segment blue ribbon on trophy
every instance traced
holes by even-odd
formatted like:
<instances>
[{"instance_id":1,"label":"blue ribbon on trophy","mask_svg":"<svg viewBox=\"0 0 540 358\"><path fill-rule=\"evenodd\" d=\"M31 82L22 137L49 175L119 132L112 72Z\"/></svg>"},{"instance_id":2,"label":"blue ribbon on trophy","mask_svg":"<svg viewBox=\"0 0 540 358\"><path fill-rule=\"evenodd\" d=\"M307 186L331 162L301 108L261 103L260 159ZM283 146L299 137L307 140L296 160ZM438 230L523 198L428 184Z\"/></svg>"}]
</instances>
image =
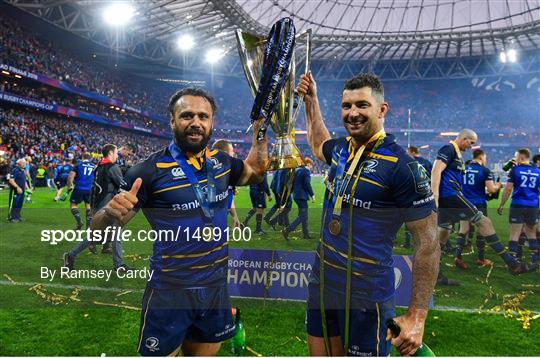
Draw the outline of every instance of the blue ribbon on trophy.
<instances>
[{"instance_id":1,"label":"blue ribbon on trophy","mask_svg":"<svg viewBox=\"0 0 540 358\"><path fill-rule=\"evenodd\" d=\"M288 75L294 47L296 31L293 22L291 18L285 17L274 24L268 36L264 55L264 59L261 77L250 116L252 122L259 119L264 118L264 123L261 127L257 135L257 140L262 140L271 121L281 91L286 82Z\"/></svg>"}]
</instances>

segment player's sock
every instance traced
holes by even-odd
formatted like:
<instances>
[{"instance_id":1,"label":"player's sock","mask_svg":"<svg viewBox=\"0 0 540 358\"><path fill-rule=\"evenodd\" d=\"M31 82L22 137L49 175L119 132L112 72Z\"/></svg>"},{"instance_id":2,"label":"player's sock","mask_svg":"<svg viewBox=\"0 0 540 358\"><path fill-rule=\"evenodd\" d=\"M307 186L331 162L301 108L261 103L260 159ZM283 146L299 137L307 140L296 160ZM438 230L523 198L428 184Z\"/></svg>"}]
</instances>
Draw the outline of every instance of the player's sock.
<instances>
[{"instance_id":1,"label":"player's sock","mask_svg":"<svg viewBox=\"0 0 540 358\"><path fill-rule=\"evenodd\" d=\"M256 231L260 231L263 229L261 228L263 215L261 213L257 213L256 216Z\"/></svg>"},{"instance_id":2,"label":"player's sock","mask_svg":"<svg viewBox=\"0 0 540 358\"><path fill-rule=\"evenodd\" d=\"M76 221L78 226L82 225L82 223L80 213L78 208L73 208L72 207L71 212L74 217Z\"/></svg>"},{"instance_id":3,"label":"player's sock","mask_svg":"<svg viewBox=\"0 0 540 358\"><path fill-rule=\"evenodd\" d=\"M251 218L255 213L255 209L253 208L251 209L250 209L245 218L242 225L247 226L249 221Z\"/></svg>"},{"instance_id":4,"label":"player's sock","mask_svg":"<svg viewBox=\"0 0 540 358\"><path fill-rule=\"evenodd\" d=\"M86 223L87 229L90 225L90 223L92 218L91 213L91 209L86 209Z\"/></svg>"},{"instance_id":5,"label":"player's sock","mask_svg":"<svg viewBox=\"0 0 540 358\"><path fill-rule=\"evenodd\" d=\"M479 235L478 235L476 239L476 245L478 253L478 259L480 260L484 260L485 258L485 244L486 242L484 237Z\"/></svg>"},{"instance_id":6,"label":"player's sock","mask_svg":"<svg viewBox=\"0 0 540 358\"><path fill-rule=\"evenodd\" d=\"M508 245L508 249L509 253L517 259L519 259L518 254L519 249L519 245L518 241L509 241Z\"/></svg>"},{"instance_id":7,"label":"player's sock","mask_svg":"<svg viewBox=\"0 0 540 358\"><path fill-rule=\"evenodd\" d=\"M524 247L526 240L527 242L527 237L525 233L521 233L521 234L518 240L518 246L517 253L516 257L521 260L523 256L523 245Z\"/></svg>"},{"instance_id":8,"label":"player's sock","mask_svg":"<svg viewBox=\"0 0 540 358\"><path fill-rule=\"evenodd\" d=\"M508 266L513 268L518 265L517 259L508 252L504 247L497 235L493 233L493 235L485 237L486 241L490 246L503 260Z\"/></svg>"},{"instance_id":9,"label":"player's sock","mask_svg":"<svg viewBox=\"0 0 540 358\"><path fill-rule=\"evenodd\" d=\"M540 249L538 243L538 239L536 238L529 238L529 248L531 252L532 262L534 264L538 263L540 254Z\"/></svg>"},{"instance_id":10,"label":"player's sock","mask_svg":"<svg viewBox=\"0 0 540 358\"><path fill-rule=\"evenodd\" d=\"M475 234L476 229L474 228L476 227L471 225L469 229L468 235L468 239L472 241L473 238Z\"/></svg>"},{"instance_id":11,"label":"player's sock","mask_svg":"<svg viewBox=\"0 0 540 358\"><path fill-rule=\"evenodd\" d=\"M459 233L457 237L456 244L455 257L461 259L462 257L462 251L466 241L466 234L460 233Z\"/></svg>"}]
</instances>

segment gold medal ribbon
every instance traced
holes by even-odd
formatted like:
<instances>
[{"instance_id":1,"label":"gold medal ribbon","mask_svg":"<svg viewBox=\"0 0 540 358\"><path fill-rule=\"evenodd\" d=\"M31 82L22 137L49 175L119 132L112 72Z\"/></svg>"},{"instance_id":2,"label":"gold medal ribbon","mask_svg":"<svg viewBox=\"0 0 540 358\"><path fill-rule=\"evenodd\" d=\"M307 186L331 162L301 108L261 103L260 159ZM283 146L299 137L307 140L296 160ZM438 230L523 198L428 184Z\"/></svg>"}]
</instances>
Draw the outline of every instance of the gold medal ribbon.
<instances>
[{"instance_id":1,"label":"gold medal ribbon","mask_svg":"<svg viewBox=\"0 0 540 358\"><path fill-rule=\"evenodd\" d=\"M358 149L350 166L346 173L342 184L340 188L335 188L338 190L335 205L333 211L333 216L338 218L341 214L343 199L347 187L348 187L350 180L353 176L355 172L360 161L360 159L367 146L372 142L377 141L376 147L380 144L386 135L384 128L374 135L364 144ZM358 177L359 175L362 173L358 173Z\"/></svg>"}]
</instances>

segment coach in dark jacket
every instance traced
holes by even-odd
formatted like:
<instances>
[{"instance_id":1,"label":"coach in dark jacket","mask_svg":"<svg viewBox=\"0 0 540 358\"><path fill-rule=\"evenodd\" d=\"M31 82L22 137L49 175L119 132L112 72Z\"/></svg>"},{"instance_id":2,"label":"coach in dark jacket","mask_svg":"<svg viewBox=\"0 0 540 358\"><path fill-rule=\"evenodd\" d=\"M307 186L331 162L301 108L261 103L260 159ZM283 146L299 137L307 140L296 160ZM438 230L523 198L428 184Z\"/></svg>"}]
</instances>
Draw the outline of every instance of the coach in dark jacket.
<instances>
[{"instance_id":1,"label":"coach in dark jacket","mask_svg":"<svg viewBox=\"0 0 540 358\"><path fill-rule=\"evenodd\" d=\"M116 162L118 158L118 150L116 146L112 144L107 144L102 149L103 159L99 162L95 172L91 198L91 208L94 213L98 211L102 208L119 192L120 186L123 180L121 169ZM122 245L120 240L108 241L103 245L102 253L109 253L112 251L113 257L113 263L115 270L128 270L127 266L124 265L122 255ZM70 252L64 253L64 266L72 270L74 269L75 258L79 253L88 248L95 254L94 242L86 241L82 241ZM110 248L112 243L112 250Z\"/></svg>"},{"instance_id":2,"label":"coach in dark jacket","mask_svg":"<svg viewBox=\"0 0 540 358\"><path fill-rule=\"evenodd\" d=\"M294 200L298 207L298 216L290 225L283 228L282 232L286 240L290 232L294 231L299 224L302 224L303 238L306 239L310 239L308 225L308 200L312 199L314 200L315 196L311 184L311 178L310 169L312 165L312 162L310 158L306 158L306 167L300 167L295 170L295 177L294 177L292 193Z\"/></svg>"}]
</instances>

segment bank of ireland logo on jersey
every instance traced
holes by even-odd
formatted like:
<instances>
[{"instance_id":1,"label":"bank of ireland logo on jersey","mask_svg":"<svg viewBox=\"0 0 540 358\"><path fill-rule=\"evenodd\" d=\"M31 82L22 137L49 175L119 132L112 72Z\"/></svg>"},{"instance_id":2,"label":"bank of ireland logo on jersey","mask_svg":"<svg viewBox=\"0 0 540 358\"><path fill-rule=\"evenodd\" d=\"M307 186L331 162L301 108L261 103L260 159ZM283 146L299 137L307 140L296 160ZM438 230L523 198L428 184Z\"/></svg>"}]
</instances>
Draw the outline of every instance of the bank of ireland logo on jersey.
<instances>
[{"instance_id":1,"label":"bank of ireland logo on jersey","mask_svg":"<svg viewBox=\"0 0 540 358\"><path fill-rule=\"evenodd\" d=\"M171 169L171 173L172 173L174 179L181 179L186 177L184 172L181 167L175 167Z\"/></svg>"},{"instance_id":2,"label":"bank of ireland logo on jersey","mask_svg":"<svg viewBox=\"0 0 540 358\"><path fill-rule=\"evenodd\" d=\"M158 338L154 337L148 337L145 342L145 345L150 351L154 352L159 350L158 344L159 346L159 342Z\"/></svg>"}]
</instances>

